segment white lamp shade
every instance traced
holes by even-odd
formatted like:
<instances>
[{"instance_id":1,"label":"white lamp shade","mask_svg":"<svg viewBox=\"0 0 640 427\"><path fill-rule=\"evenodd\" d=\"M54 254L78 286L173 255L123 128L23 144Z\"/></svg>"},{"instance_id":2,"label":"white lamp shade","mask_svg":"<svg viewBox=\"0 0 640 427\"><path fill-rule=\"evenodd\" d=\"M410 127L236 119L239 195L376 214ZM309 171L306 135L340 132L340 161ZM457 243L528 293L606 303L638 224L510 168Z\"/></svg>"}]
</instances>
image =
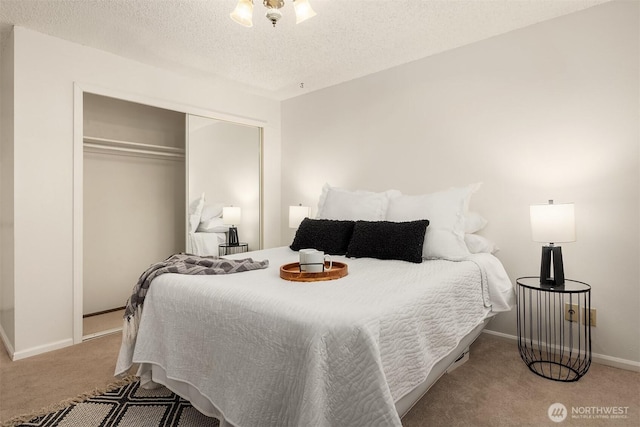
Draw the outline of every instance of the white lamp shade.
<instances>
[{"instance_id":1,"label":"white lamp shade","mask_svg":"<svg viewBox=\"0 0 640 427\"><path fill-rule=\"evenodd\" d=\"M253 0L239 0L237 5L233 12L230 15L231 19L240 24L246 27L252 27L253 25L252 21L253 9Z\"/></svg>"},{"instance_id":2,"label":"white lamp shade","mask_svg":"<svg viewBox=\"0 0 640 427\"><path fill-rule=\"evenodd\" d=\"M302 221L310 215L310 208L305 206L289 206L289 227L292 228L297 229Z\"/></svg>"},{"instance_id":3,"label":"white lamp shade","mask_svg":"<svg viewBox=\"0 0 640 427\"><path fill-rule=\"evenodd\" d=\"M241 221L241 208L239 207L229 206L231 207L223 207L223 223L226 225L238 225Z\"/></svg>"},{"instance_id":4,"label":"white lamp shade","mask_svg":"<svg viewBox=\"0 0 640 427\"><path fill-rule=\"evenodd\" d=\"M548 243L572 242L576 240L574 203L567 203L555 204L551 203L542 205L530 205L530 216L533 241Z\"/></svg>"},{"instance_id":5,"label":"white lamp shade","mask_svg":"<svg viewBox=\"0 0 640 427\"><path fill-rule=\"evenodd\" d=\"M296 17L296 25L316 15L315 11L311 7L308 0L294 0L294 6Z\"/></svg>"}]
</instances>

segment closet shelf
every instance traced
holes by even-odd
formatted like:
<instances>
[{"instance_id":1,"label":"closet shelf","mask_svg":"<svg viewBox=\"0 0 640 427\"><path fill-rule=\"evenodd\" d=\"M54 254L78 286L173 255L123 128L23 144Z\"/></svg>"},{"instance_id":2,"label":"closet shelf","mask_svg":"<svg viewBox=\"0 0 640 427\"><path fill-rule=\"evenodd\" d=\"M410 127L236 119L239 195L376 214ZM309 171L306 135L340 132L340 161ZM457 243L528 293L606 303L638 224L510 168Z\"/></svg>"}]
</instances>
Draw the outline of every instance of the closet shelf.
<instances>
[{"instance_id":1,"label":"closet shelf","mask_svg":"<svg viewBox=\"0 0 640 427\"><path fill-rule=\"evenodd\" d=\"M85 136L83 139L84 148L94 152L119 152L124 154L150 156L154 157L169 158L184 159L185 155L185 150L180 148L166 146L147 144L104 138Z\"/></svg>"}]
</instances>

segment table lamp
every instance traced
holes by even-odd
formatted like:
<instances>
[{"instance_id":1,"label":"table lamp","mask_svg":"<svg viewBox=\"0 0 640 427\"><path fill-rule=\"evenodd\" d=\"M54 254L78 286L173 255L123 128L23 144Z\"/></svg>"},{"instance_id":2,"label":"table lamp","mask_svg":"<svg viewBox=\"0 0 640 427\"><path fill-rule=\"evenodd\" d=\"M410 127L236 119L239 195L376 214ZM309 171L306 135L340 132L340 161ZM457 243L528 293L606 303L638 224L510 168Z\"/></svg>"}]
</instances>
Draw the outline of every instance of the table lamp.
<instances>
[{"instance_id":1,"label":"table lamp","mask_svg":"<svg viewBox=\"0 0 640 427\"><path fill-rule=\"evenodd\" d=\"M297 206L289 206L289 228L297 229L300 225L302 221L310 216L310 208L300 204Z\"/></svg>"},{"instance_id":2,"label":"table lamp","mask_svg":"<svg viewBox=\"0 0 640 427\"><path fill-rule=\"evenodd\" d=\"M235 225L241 222L241 207L228 206L230 207L223 207L223 223L226 225L230 225L228 233L228 244L231 246L238 246L239 242L237 229Z\"/></svg>"},{"instance_id":3,"label":"table lamp","mask_svg":"<svg viewBox=\"0 0 640 427\"><path fill-rule=\"evenodd\" d=\"M533 241L548 243L542 247L542 252L540 276L540 283L549 286L563 286L565 281L561 247L554 244L558 243L567 242L572 242L576 240L575 233L575 224L574 203L568 203L554 204L553 200L549 200L548 204L530 205L530 217ZM551 265L553 265L553 276L551 273Z\"/></svg>"}]
</instances>

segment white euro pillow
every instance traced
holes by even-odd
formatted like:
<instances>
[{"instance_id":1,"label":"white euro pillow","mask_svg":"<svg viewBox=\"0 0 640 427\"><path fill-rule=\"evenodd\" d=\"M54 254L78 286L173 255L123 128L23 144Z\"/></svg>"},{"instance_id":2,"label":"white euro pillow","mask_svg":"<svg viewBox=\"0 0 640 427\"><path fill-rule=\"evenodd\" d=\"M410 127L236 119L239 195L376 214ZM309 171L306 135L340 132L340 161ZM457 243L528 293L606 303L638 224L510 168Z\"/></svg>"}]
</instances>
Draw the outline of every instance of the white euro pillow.
<instances>
[{"instance_id":1,"label":"white euro pillow","mask_svg":"<svg viewBox=\"0 0 640 427\"><path fill-rule=\"evenodd\" d=\"M201 221L197 228L197 232L214 233L221 233L228 232L230 226L225 225L222 217L214 217L207 220Z\"/></svg>"},{"instance_id":2,"label":"white euro pillow","mask_svg":"<svg viewBox=\"0 0 640 427\"><path fill-rule=\"evenodd\" d=\"M200 198L190 203L189 208L189 228L190 232L196 232L201 220L202 213L205 202L205 195L203 192Z\"/></svg>"},{"instance_id":3,"label":"white euro pillow","mask_svg":"<svg viewBox=\"0 0 640 427\"><path fill-rule=\"evenodd\" d=\"M465 231L465 222L470 199L473 193L479 189L481 182L464 187L451 189L423 195L402 195L390 198L386 216L387 221L410 221L422 219L428 219L430 223L425 234L425 241L423 247L423 257L427 259L462 259L470 254L464 239Z\"/></svg>"},{"instance_id":4,"label":"white euro pillow","mask_svg":"<svg viewBox=\"0 0 640 427\"><path fill-rule=\"evenodd\" d=\"M222 216L223 208L223 203L205 203L201 215L200 222L207 222L213 218L217 218Z\"/></svg>"},{"instance_id":5,"label":"white euro pillow","mask_svg":"<svg viewBox=\"0 0 640 427\"><path fill-rule=\"evenodd\" d=\"M318 204L318 212L316 216L317 219L379 221L385 219L387 209L390 197L401 194L397 191L393 190L378 193L374 192L358 190L354 191L336 187L332 187L328 184L324 184Z\"/></svg>"}]
</instances>

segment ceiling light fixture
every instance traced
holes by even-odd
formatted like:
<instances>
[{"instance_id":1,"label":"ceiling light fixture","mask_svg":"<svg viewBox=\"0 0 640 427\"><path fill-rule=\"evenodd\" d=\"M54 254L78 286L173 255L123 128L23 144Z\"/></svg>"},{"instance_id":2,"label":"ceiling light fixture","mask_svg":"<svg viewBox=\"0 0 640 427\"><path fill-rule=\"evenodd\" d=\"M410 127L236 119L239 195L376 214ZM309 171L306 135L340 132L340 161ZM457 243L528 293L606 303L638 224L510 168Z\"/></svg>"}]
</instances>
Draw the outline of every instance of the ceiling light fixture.
<instances>
[{"instance_id":1,"label":"ceiling light fixture","mask_svg":"<svg viewBox=\"0 0 640 427\"><path fill-rule=\"evenodd\" d=\"M236 7L230 16L234 21L244 26L249 27L253 26L252 18L253 10L253 0L239 0ZM296 16L296 25L316 15L315 11L311 7L308 0L293 0L293 3ZM281 8L285 5L284 0L263 0L263 4L267 9L266 16L272 23L274 27L278 21L282 16Z\"/></svg>"}]
</instances>

